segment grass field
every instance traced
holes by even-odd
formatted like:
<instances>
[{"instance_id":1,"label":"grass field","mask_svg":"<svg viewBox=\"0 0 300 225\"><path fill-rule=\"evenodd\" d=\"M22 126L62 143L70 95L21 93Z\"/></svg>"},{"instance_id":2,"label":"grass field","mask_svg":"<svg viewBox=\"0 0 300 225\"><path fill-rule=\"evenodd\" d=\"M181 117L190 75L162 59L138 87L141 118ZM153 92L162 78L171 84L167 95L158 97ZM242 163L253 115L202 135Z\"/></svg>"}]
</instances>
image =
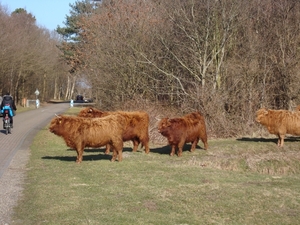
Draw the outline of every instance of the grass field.
<instances>
[{"instance_id":1,"label":"grass field","mask_svg":"<svg viewBox=\"0 0 300 225\"><path fill-rule=\"evenodd\" d=\"M276 138L247 138L216 140L209 140L209 149L205 151L201 142L194 153L188 151L190 145L186 145L182 157L169 156L170 147L166 146L151 145L151 153L145 154L141 149L137 152L131 152L131 143L127 142L124 148L122 162L110 162L111 155L104 155L104 148L86 150L81 164L75 164L76 152L66 146L63 140L48 131L48 126L36 136L31 148L31 152L24 193L15 210L14 221L18 224L26 225L45 224L61 225L106 224L176 225L221 224L299 224L300 218L300 155L299 146L300 140L296 138L287 138L283 148L276 147Z\"/></svg>"}]
</instances>

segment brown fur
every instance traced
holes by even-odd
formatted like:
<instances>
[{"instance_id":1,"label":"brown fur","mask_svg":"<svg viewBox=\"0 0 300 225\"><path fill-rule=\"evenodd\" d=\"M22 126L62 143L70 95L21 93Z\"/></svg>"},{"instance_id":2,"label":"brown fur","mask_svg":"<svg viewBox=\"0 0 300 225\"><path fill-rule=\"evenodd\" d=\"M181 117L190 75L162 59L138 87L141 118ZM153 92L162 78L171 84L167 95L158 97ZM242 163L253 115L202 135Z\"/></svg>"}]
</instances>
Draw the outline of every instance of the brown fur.
<instances>
[{"instance_id":1,"label":"brown fur","mask_svg":"<svg viewBox=\"0 0 300 225\"><path fill-rule=\"evenodd\" d=\"M266 127L271 134L274 134L278 136L278 146L281 147L284 145L284 138L286 134L296 135L300 135L300 113L299 111L277 110L273 110L262 108L263 109L259 109L256 113L256 121Z\"/></svg>"},{"instance_id":2,"label":"brown fur","mask_svg":"<svg viewBox=\"0 0 300 225\"><path fill-rule=\"evenodd\" d=\"M66 145L73 148L77 151L77 158L76 163L81 163L82 162L84 147L100 147L109 144L113 147L113 156L111 161L115 161L118 154L118 162L122 161L122 157L123 143L122 137L124 130L125 121L123 117L119 115L112 115L102 118L86 118L74 116L68 116L60 115L54 118L53 118L50 124L49 131L61 137L65 140Z\"/></svg>"},{"instance_id":3,"label":"brown fur","mask_svg":"<svg viewBox=\"0 0 300 225\"><path fill-rule=\"evenodd\" d=\"M182 155L182 150L185 143L192 142L191 150L189 151L193 152L195 150L196 146L200 138L204 145L204 149L208 149L207 135L206 131L206 127L204 118L199 112L196 112L185 115L184 117L172 118L173 119L165 118L161 119L158 125L158 130L163 136L167 137L168 141L172 148L170 155L174 155L176 147L178 147L177 155L180 156Z\"/></svg>"},{"instance_id":4,"label":"brown fur","mask_svg":"<svg viewBox=\"0 0 300 225\"><path fill-rule=\"evenodd\" d=\"M127 112L125 111L118 111L108 112L102 111L98 109L90 107L88 107L81 110L78 115L80 117L89 117L93 118L100 117L104 117L110 115L118 114L124 117L125 121L125 127L123 135L123 141L127 141L131 140L133 143L133 151L136 152L139 144L142 143L142 146L146 147L145 148L145 153L149 153L150 149L149 148L149 134L148 130L149 124L149 116L146 112L140 111ZM108 154L110 151L110 147L108 144L106 147L106 153Z\"/></svg>"}]
</instances>

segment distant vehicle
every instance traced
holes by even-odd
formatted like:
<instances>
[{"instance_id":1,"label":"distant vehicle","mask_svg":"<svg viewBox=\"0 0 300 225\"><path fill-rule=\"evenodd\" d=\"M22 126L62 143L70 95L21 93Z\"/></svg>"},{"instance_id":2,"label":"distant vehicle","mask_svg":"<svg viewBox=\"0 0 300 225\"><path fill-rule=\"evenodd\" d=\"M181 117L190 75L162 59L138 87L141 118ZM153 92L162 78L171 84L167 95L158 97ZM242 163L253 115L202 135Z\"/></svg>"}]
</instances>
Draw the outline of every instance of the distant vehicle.
<instances>
[{"instance_id":1,"label":"distant vehicle","mask_svg":"<svg viewBox=\"0 0 300 225\"><path fill-rule=\"evenodd\" d=\"M84 98L84 102L86 103L90 103L94 101L90 98Z\"/></svg>"},{"instance_id":2,"label":"distant vehicle","mask_svg":"<svg viewBox=\"0 0 300 225\"><path fill-rule=\"evenodd\" d=\"M92 101L92 99L90 98L85 98L81 95L77 95L76 97L76 101L75 99L74 103L91 103Z\"/></svg>"},{"instance_id":3,"label":"distant vehicle","mask_svg":"<svg viewBox=\"0 0 300 225\"><path fill-rule=\"evenodd\" d=\"M81 95L77 95L76 98L77 99L73 102L76 103L84 103L83 96Z\"/></svg>"},{"instance_id":4,"label":"distant vehicle","mask_svg":"<svg viewBox=\"0 0 300 225\"><path fill-rule=\"evenodd\" d=\"M81 95L77 95L76 98L76 100L83 100L83 96Z\"/></svg>"}]
</instances>

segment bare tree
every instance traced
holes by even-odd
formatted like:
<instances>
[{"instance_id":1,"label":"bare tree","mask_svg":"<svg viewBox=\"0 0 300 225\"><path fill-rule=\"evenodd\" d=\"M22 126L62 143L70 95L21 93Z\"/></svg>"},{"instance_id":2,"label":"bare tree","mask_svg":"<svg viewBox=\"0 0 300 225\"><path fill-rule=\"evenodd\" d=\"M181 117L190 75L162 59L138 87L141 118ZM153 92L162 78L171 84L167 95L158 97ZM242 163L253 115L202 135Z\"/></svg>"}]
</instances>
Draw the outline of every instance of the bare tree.
<instances>
[{"instance_id":1,"label":"bare tree","mask_svg":"<svg viewBox=\"0 0 300 225\"><path fill-rule=\"evenodd\" d=\"M57 48L58 39L53 38L49 31L43 28L36 26L34 16L22 9L17 9L9 15L7 11L0 11L1 20L0 25L0 29L3 34L0 39L1 54L0 71L2 76L1 83L2 91L10 91L14 96L17 103L24 98L33 98L35 97L34 93L37 88L42 92L40 96L42 101L51 98L53 87L50 85L54 74L59 75L65 72L66 68L61 66L60 57L60 52Z\"/></svg>"}]
</instances>

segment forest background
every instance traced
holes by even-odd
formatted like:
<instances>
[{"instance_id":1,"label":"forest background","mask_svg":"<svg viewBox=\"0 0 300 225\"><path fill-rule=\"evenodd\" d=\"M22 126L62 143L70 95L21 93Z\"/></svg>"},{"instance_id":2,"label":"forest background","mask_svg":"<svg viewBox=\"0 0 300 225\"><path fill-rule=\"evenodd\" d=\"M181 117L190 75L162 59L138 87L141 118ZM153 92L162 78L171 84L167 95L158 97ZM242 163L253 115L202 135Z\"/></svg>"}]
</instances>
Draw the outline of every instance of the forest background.
<instances>
[{"instance_id":1,"label":"forest background","mask_svg":"<svg viewBox=\"0 0 300 225\"><path fill-rule=\"evenodd\" d=\"M262 107L293 110L300 103L299 94L300 75L299 68L300 50L300 2L296 0L215 0L184 0L114 0L92 1L85 0L70 4L70 15L66 17L65 26L59 27L53 32L37 26L34 16L23 9L17 9L10 14L0 4L0 93L9 90L19 105L24 98L35 98L34 92L37 88L40 92L39 98L43 103L51 99L60 100L69 100L80 94L93 99L97 106L104 110L146 110L150 115L152 120L166 116L178 116L198 110L203 114L206 120L209 137L230 137L242 135L256 135L259 126L254 121L256 111Z\"/></svg>"}]
</instances>

